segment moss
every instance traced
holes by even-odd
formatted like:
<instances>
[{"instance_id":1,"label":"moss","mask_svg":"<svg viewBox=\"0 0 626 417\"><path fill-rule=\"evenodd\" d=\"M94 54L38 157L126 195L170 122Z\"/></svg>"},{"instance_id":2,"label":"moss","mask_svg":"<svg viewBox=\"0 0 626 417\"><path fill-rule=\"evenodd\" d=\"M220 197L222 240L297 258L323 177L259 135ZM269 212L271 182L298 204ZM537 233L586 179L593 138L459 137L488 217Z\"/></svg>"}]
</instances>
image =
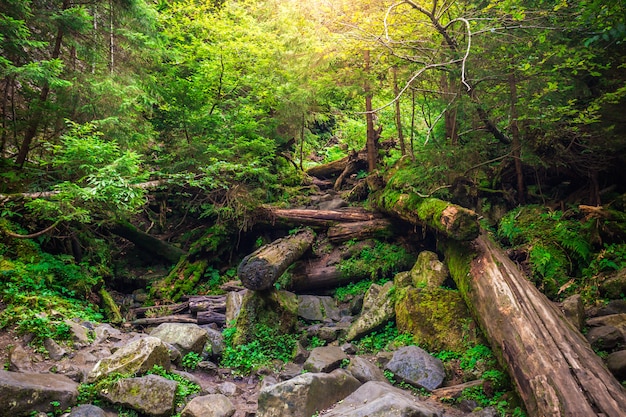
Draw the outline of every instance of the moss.
<instances>
[{"instance_id":1,"label":"moss","mask_svg":"<svg viewBox=\"0 0 626 417\"><path fill-rule=\"evenodd\" d=\"M208 260L199 260L192 262L187 258L183 258L167 276L156 282L152 285L150 295L155 298L171 301L176 301L184 295L193 293L194 289L204 275L208 265Z\"/></svg>"}]
</instances>

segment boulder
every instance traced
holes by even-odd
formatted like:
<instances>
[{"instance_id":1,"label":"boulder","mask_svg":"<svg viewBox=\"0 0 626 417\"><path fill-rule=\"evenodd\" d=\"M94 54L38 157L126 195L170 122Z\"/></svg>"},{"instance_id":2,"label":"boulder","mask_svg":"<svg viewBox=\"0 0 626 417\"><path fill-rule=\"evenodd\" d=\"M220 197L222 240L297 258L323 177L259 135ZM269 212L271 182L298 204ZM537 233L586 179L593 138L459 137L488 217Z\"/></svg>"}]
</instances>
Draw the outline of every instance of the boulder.
<instances>
[{"instance_id":1,"label":"boulder","mask_svg":"<svg viewBox=\"0 0 626 417\"><path fill-rule=\"evenodd\" d=\"M240 291L231 291L227 293L226 300L226 311L225 315L226 325L229 326L237 319L241 310L242 304L244 297L248 292L248 290L244 290Z\"/></svg>"},{"instance_id":2,"label":"boulder","mask_svg":"<svg viewBox=\"0 0 626 417\"><path fill-rule=\"evenodd\" d=\"M626 295L626 268L619 271L613 276L600 283L599 288L600 293L603 297L611 299L618 299L622 298L625 293Z\"/></svg>"},{"instance_id":3,"label":"boulder","mask_svg":"<svg viewBox=\"0 0 626 417\"><path fill-rule=\"evenodd\" d=\"M585 336L593 348L600 350L610 350L619 346L623 346L625 341L623 333L617 327L610 325L606 325L608 326L594 327L589 330Z\"/></svg>"},{"instance_id":4,"label":"boulder","mask_svg":"<svg viewBox=\"0 0 626 417\"><path fill-rule=\"evenodd\" d=\"M412 286L412 279L410 271L402 271L404 272L400 272L394 276L394 286L398 289L404 288Z\"/></svg>"},{"instance_id":5,"label":"boulder","mask_svg":"<svg viewBox=\"0 0 626 417\"><path fill-rule=\"evenodd\" d=\"M346 370L362 383L365 383L371 381L388 382L382 370L375 364L360 356L352 357Z\"/></svg>"},{"instance_id":6,"label":"boulder","mask_svg":"<svg viewBox=\"0 0 626 417\"><path fill-rule=\"evenodd\" d=\"M332 410L323 416L328 417L405 417L409 416L420 417L439 417L440 413L435 409L425 404L420 402L417 398L402 390L394 387L387 383L378 381L370 381L361 386L358 390L346 398Z\"/></svg>"},{"instance_id":7,"label":"boulder","mask_svg":"<svg viewBox=\"0 0 626 417\"><path fill-rule=\"evenodd\" d=\"M445 377L445 372L443 364L440 360L432 356L422 349L416 346L406 346L400 348L394 352L391 360L386 364L385 369L392 372L398 379L411 385L431 391L441 386Z\"/></svg>"},{"instance_id":8,"label":"boulder","mask_svg":"<svg viewBox=\"0 0 626 417\"><path fill-rule=\"evenodd\" d=\"M112 355L99 361L88 375L87 379L90 384L112 373L135 374L140 374L152 369L155 364L169 370L171 365L167 346L160 339L149 336L134 341L119 349Z\"/></svg>"},{"instance_id":9,"label":"boulder","mask_svg":"<svg viewBox=\"0 0 626 417\"><path fill-rule=\"evenodd\" d=\"M329 321L327 320L338 321L341 319L341 315L334 298L327 296L301 295L298 298L298 316L303 319L310 322L321 321Z\"/></svg>"},{"instance_id":10,"label":"boulder","mask_svg":"<svg viewBox=\"0 0 626 417\"><path fill-rule=\"evenodd\" d=\"M348 359L348 357L340 347L336 346L325 346L319 347L313 349L302 367L307 371L312 372L329 372L340 367L342 361Z\"/></svg>"},{"instance_id":11,"label":"boulder","mask_svg":"<svg viewBox=\"0 0 626 417\"><path fill-rule=\"evenodd\" d=\"M71 411L67 417L107 417L105 412L100 408L96 406L89 404L84 404L86 405L81 405L71 410Z\"/></svg>"},{"instance_id":12,"label":"boulder","mask_svg":"<svg viewBox=\"0 0 626 417\"><path fill-rule=\"evenodd\" d=\"M563 302L561 307L564 314L571 324L575 326L579 331L583 329L585 316L584 304L580 295L576 294L565 299Z\"/></svg>"},{"instance_id":13,"label":"boulder","mask_svg":"<svg viewBox=\"0 0 626 417\"><path fill-rule=\"evenodd\" d=\"M123 339L123 335L121 331L113 327L109 324L104 323L97 326L94 330L96 337L93 344L99 344L111 341L112 342L118 342Z\"/></svg>"},{"instance_id":14,"label":"boulder","mask_svg":"<svg viewBox=\"0 0 626 417\"><path fill-rule=\"evenodd\" d=\"M42 359L37 357L39 355L34 355L28 352L22 346L18 344L14 348L10 350L8 359L9 363L8 370L18 372L35 372L34 361L39 361Z\"/></svg>"},{"instance_id":15,"label":"boulder","mask_svg":"<svg viewBox=\"0 0 626 417\"><path fill-rule=\"evenodd\" d=\"M75 405L78 395L78 384L65 376L54 374L20 373L0 370L0 415L9 416L19 416L28 415L37 411L47 413L57 412ZM59 403L56 407L51 404Z\"/></svg>"},{"instance_id":16,"label":"boulder","mask_svg":"<svg viewBox=\"0 0 626 417\"><path fill-rule=\"evenodd\" d=\"M101 392L101 396L114 404L130 408L153 417L168 417L174 414L175 404L175 396L178 383L157 375L148 375L143 377L122 379L111 385L108 389Z\"/></svg>"},{"instance_id":17,"label":"boulder","mask_svg":"<svg viewBox=\"0 0 626 417\"><path fill-rule=\"evenodd\" d=\"M390 281L382 286L376 284L372 284L366 293L361 314L350 327L346 336L347 341L355 340L368 334L384 325L385 323L394 318L395 315L393 294L392 290L394 281Z\"/></svg>"},{"instance_id":18,"label":"boulder","mask_svg":"<svg viewBox=\"0 0 626 417\"><path fill-rule=\"evenodd\" d=\"M446 266L438 259L438 255L436 253L428 251L422 251L418 256L417 260L410 272L411 279L415 288L435 288L440 287L449 276L449 272Z\"/></svg>"},{"instance_id":19,"label":"boulder","mask_svg":"<svg viewBox=\"0 0 626 417\"><path fill-rule=\"evenodd\" d=\"M310 417L317 412L323 410L348 396L361 385L359 381L341 368L330 373L305 373L289 380L272 385L263 387L259 393L257 417Z\"/></svg>"},{"instance_id":20,"label":"boulder","mask_svg":"<svg viewBox=\"0 0 626 417\"><path fill-rule=\"evenodd\" d=\"M408 288L396 290L395 316L398 332L411 334L415 343L431 351L449 350L454 351L465 351L467 343L476 344L479 339L479 328L472 319L466 304L458 291L438 287L436 288L424 289Z\"/></svg>"},{"instance_id":21,"label":"boulder","mask_svg":"<svg viewBox=\"0 0 626 417\"><path fill-rule=\"evenodd\" d=\"M75 347L79 347L86 346L90 344L90 342L87 329L82 325L72 320L64 320L64 323L69 326L72 335L72 339Z\"/></svg>"},{"instance_id":22,"label":"boulder","mask_svg":"<svg viewBox=\"0 0 626 417\"><path fill-rule=\"evenodd\" d=\"M208 332L195 324L187 323L162 323L150 332L150 336L158 338L164 342L173 345L180 353L183 357L190 352L201 354L208 339Z\"/></svg>"},{"instance_id":23,"label":"boulder","mask_svg":"<svg viewBox=\"0 0 626 417\"><path fill-rule=\"evenodd\" d=\"M200 326L207 332L208 338L207 345L211 345L209 350L209 346L205 346L204 351L209 353L211 357L219 357L222 353L225 347L224 342L224 338L222 332L212 328L208 325L203 325L205 326Z\"/></svg>"},{"instance_id":24,"label":"boulder","mask_svg":"<svg viewBox=\"0 0 626 417\"><path fill-rule=\"evenodd\" d=\"M231 400L224 395L220 394L212 394L193 398L186 406L181 413L181 417L231 417L236 411Z\"/></svg>"},{"instance_id":25,"label":"boulder","mask_svg":"<svg viewBox=\"0 0 626 417\"><path fill-rule=\"evenodd\" d=\"M51 338L46 338L44 341L44 346L48 353L49 358L56 361L60 360L67 354L67 350L60 346L56 341Z\"/></svg>"},{"instance_id":26,"label":"boulder","mask_svg":"<svg viewBox=\"0 0 626 417\"><path fill-rule=\"evenodd\" d=\"M617 379L621 381L626 379L626 350L619 350L621 351L614 352L608 355L606 362L608 368L611 372Z\"/></svg>"}]
</instances>

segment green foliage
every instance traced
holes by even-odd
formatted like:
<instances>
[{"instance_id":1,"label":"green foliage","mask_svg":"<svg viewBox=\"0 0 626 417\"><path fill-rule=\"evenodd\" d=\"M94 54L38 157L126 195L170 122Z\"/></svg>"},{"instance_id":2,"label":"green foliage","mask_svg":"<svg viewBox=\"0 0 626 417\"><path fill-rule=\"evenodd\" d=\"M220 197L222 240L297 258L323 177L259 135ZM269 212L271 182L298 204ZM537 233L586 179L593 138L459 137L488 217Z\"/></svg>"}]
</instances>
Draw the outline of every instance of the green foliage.
<instances>
[{"instance_id":1,"label":"green foliage","mask_svg":"<svg viewBox=\"0 0 626 417\"><path fill-rule=\"evenodd\" d=\"M562 294L567 294L569 289L579 288L584 285L584 273L589 270L589 266L594 256L591 243L595 237L594 222L579 220L575 211L565 213L560 211L548 211L538 206L525 206L509 213L501 220L497 235L505 242L528 253L528 263L532 271L532 277L540 289L551 298L556 298ZM575 278L575 285L571 285L571 278ZM599 265L597 261L594 265Z\"/></svg>"},{"instance_id":2,"label":"green foliage","mask_svg":"<svg viewBox=\"0 0 626 417\"><path fill-rule=\"evenodd\" d=\"M176 407L180 407L184 406L186 398L201 391L201 387L197 384L178 374L165 370L162 366L154 365L154 367L145 374L152 374L160 376L178 383L177 386L175 396L175 403Z\"/></svg>"},{"instance_id":3,"label":"green foliage","mask_svg":"<svg viewBox=\"0 0 626 417\"><path fill-rule=\"evenodd\" d=\"M373 247L364 247L359 253L354 255L347 259L341 261L339 265L339 269L344 276L351 277L369 277L372 279L387 279L393 276L400 271L410 269L416 258L406 251L403 247L389 243L377 241Z\"/></svg>"},{"instance_id":4,"label":"green foliage","mask_svg":"<svg viewBox=\"0 0 626 417\"><path fill-rule=\"evenodd\" d=\"M308 349L312 350L313 349L317 347L321 347L326 345L326 341L316 336L314 336L310 338L308 344Z\"/></svg>"},{"instance_id":5,"label":"green foliage","mask_svg":"<svg viewBox=\"0 0 626 417\"><path fill-rule=\"evenodd\" d=\"M190 352L183 356L183 357L181 361L182 365L185 369L190 370L192 371L196 369L198 363L202 361L202 356L195 352Z\"/></svg>"},{"instance_id":6,"label":"green foliage","mask_svg":"<svg viewBox=\"0 0 626 417\"><path fill-rule=\"evenodd\" d=\"M495 358L491 350L487 346L479 344L469 349L462 354L460 358L460 365L461 369L468 371L476 370L478 366L485 368L494 367L496 364Z\"/></svg>"},{"instance_id":7,"label":"green foliage","mask_svg":"<svg viewBox=\"0 0 626 417\"><path fill-rule=\"evenodd\" d=\"M340 302L344 302L349 300L357 295L365 294L369 288L373 283L369 280L360 280L362 281L352 282L345 286L335 289L334 297Z\"/></svg>"},{"instance_id":8,"label":"green foliage","mask_svg":"<svg viewBox=\"0 0 626 417\"><path fill-rule=\"evenodd\" d=\"M237 329L233 327L226 328L223 333L224 336L225 348L222 354L221 363L222 367L227 367L238 373L247 374L263 366L271 365L273 360L279 360L287 363L293 356L297 340L297 335L287 334L280 334L276 329L264 324L258 324L255 333L255 340L245 344L238 345L234 345L233 342Z\"/></svg>"},{"instance_id":9,"label":"green foliage","mask_svg":"<svg viewBox=\"0 0 626 417\"><path fill-rule=\"evenodd\" d=\"M413 337L409 334L400 334L394 322L388 322L383 329L371 333L363 337L354 343L361 354L370 353L376 353L380 351L397 349L399 347L413 344Z\"/></svg>"}]
</instances>

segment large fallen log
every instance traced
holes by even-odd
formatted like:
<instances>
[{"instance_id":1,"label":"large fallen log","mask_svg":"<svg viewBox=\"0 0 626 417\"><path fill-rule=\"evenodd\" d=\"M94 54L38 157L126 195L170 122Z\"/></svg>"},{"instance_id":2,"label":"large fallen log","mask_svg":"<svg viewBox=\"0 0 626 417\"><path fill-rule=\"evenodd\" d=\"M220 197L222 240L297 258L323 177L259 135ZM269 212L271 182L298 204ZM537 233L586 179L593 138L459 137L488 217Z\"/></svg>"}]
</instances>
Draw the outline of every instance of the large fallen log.
<instances>
[{"instance_id":1,"label":"large fallen log","mask_svg":"<svg viewBox=\"0 0 626 417\"><path fill-rule=\"evenodd\" d=\"M344 172L349 163L355 164L358 161L362 161L367 168L367 150L362 150L358 152L353 152L349 155L341 159L324 164L315 166L307 169L306 174L319 178L329 178L337 176Z\"/></svg>"},{"instance_id":2,"label":"large fallen log","mask_svg":"<svg viewBox=\"0 0 626 417\"><path fill-rule=\"evenodd\" d=\"M109 228L111 232L130 241L137 247L146 252L153 254L166 260L172 263L176 263L187 253L181 249L161 240L138 229L128 222L120 221Z\"/></svg>"},{"instance_id":3,"label":"large fallen log","mask_svg":"<svg viewBox=\"0 0 626 417\"><path fill-rule=\"evenodd\" d=\"M457 205L435 198L424 198L414 193L404 193L387 188L378 194L373 199L378 209L416 225L426 226L451 238L458 240L471 240L477 237L479 232L478 216L475 212Z\"/></svg>"},{"instance_id":4,"label":"large fallen log","mask_svg":"<svg viewBox=\"0 0 626 417\"><path fill-rule=\"evenodd\" d=\"M384 217L379 213L374 212L361 208L355 207L333 210L295 209L281 209L268 206L263 209L265 212L262 217L272 224L277 222L289 225L301 225L327 228L336 224L341 223L369 221Z\"/></svg>"},{"instance_id":5,"label":"large fallen log","mask_svg":"<svg viewBox=\"0 0 626 417\"><path fill-rule=\"evenodd\" d=\"M341 272L337 265L327 265L325 259L316 259L303 261L296 263L294 269L290 271L290 281L287 287L288 290L298 293L301 292L336 288L348 284L357 279L354 277L347 276Z\"/></svg>"},{"instance_id":6,"label":"large fallen log","mask_svg":"<svg viewBox=\"0 0 626 417\"><path fill-rule=\"evenodd\" d=\"M258 291L271 288L278 279L287 269L292 264L306 252L312 245L314 238L314 234L310 229L306 229L298 233L282 238L263 246L243 259L238 268L238 275L245 288Z\"/></svg>"},{"instance_id":7,"label":"large fallen log","mask_svg":"<svg viewBox=\"0 0 626 417\"><path fill-rule=\"evenodd\" d=\"M359 240L363 240L371 238L381 238L393 236L393 223L387 219L373 219L373 220L357 222L342 223L332 226L328 230L327 235L330 241L334 243L341 243L352 239Z\"/></svg>"},{"instance_id":8,"label":"large fallen log","mask_svg":"<svg viewBox=\"0 0 626 417\"><path fill-rule=\"evenodd\" d=\"M473 242L472 248L469 244L449 240L443 243L446 259L454 280L503 366L507 368L530 417L591 416L616 417L624 416L626 408L626 392L604 365L601 359L595 354L586 340L568 321L557 307L552 303L532 284L500 248L490 241L487 236L482 235Z\"/></svg>"}]
</instances>

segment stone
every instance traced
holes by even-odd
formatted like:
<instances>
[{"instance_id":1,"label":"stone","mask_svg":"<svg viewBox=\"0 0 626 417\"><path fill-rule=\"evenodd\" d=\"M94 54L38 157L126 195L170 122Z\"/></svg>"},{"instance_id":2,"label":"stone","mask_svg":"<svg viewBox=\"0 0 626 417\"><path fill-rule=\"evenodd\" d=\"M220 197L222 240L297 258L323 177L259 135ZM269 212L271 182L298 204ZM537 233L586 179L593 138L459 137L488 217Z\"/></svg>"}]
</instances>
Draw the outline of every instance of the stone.
<instances>
[{"instance_id":1,"label":"stone","mask_svg":"<svg viewBox=\"0 0 626 417\"><path fill-rule=\"evenodd\" d=\"M415 343L431 351L449 350L454 351L464 351L468 343L475 344L479 341L479 328L472 319L465 302L458 291L437 287L436 288L424 289L408 288L396 290L395 314L398 332L411 334Z\"/></svg>"},{"instance_id":2,"label":"stone","mask_svg":"<svg viewBox=\"0 0 626 417\"><path fill-rule=\"evenodd\" d=\"M187 323L162 323L150 332L150 336L158 338L164 342L173 345L180 353L182 357L191 352L201 354L208 339L208 332L195 324Z\"/></svg>"},{"instance_id":3,"label":"stone","mask_svg":"<svg viewBox=\"0 0 626 417\"><path fill-rule=\"evenodd\" d=\"M569 297L564 300L561 307L563 312L565 316L571 324L575 326L579 331L583 329L584 324L585 316L584 304L582 298L578 293L574 295Z\"/></svg>"},{"instance_id":4,"label":"stone","mask_svg":"<svg viewBox=\"0 0 626 417\"><path fill-rule=\"evenodd\" d=\"M328 417L406 417L410 416L421 417L439 417L440 413L435 409L428 405L420 402L417 398L402 390L394 387L385 382L375 381L371 381L364 384L352 394L346 398L332 410L323 416Z\"/></svg>"},{"instance_id":5,"label":"stone","mask_svg":"<svg viewBox=\"0 0 626 417\"><path fill-rule=\"evenodd\" d=\"M99 344L110 341L115 342L120 342L123 338L122 332L108 324L99 324L94 330L96 337L93 344Z\"/></svg>"},{"instance_id":6,"label":"stone","mask_svg":"<svg viewBox=\"0 0 626 417\"><path fill-rule=\"evenodd\" d=\"M241 310L242 304L244 297L248 292L250 290L244 290L240 291L231 291L227 293L226 300L226 311L225 316L226 324L230 326L238 317Z\"/></svg>"},{"instance_id":7,"label":"stone","mask_svg":"<svg viewBox=\"0 0 626 417\"><path fill-rule=\"evenodd\" d=\"M303 367L293 362L288 362L279 373L279 380L283 381L291 379L301 374L303 370Z\"/></svg>"},{"instance_id":8,"label":"stone","mask_svg":"<svg viewBox=\"0 0 626 417\"><path fill-rule=\"evenodd\" d=\"M90 384L115 372L127 374L141 374L153 368L155 364L169 370L171 365L168 350L165 344L160 339L149 336L134 341L119 349L110 357L102 359L97 363L89 374L87 379Z\"/></svg>"},{"instance_id":9,"label":"stone","mask_svg":"<svg viewBox=\"0 0 626 417\"><path fill-rule=\"evenodd\" d=\"M619 299L623 297L626 293L626 268L625 268L615 273L615 275L603 281L599 286L599 291L602 296L609 299Z\"/></svg>"},{"instance_id":10,"label":"stone","mask_svg":"<svg viewBox=\"0 0 626 417\"><path fill-rule=\"evenodd\" d=\"M62 359L67 353L67 351L55 341L49 337L44 340L44 346L46 349L50 358L57 361Z\"/></svg>"},{"instance_id":11,"label":"stone","mask_svg":"<svg viewBox=\"0 0 626 417\"><path fill-rule=\"evenodd\" d=\"M348 359L348 357L340 347L336 346L323 346L321 347L317 347L312 350L308 358L302 367L307 371L312 372L329 372L340 367L342 361Z\"/></svg>"},{"instance_id":12,"label":"stone","mask_svg":"<svg viewBox=\"0 0 626 417\"><path fill-rule=\"evenodd\" d=\"M624 337L620 329L610 325L606 325L608 326L594 327L590 329L585 336L593 348L600 350L610 350L622 345L624 345Z\"/></svg>"},{"instance_id":13,"label":"stone","mask_svg":"<svg viewBox=\"0 0 626 417\"><path fill-rule=\"evenodd\" d=\"M389 281L382 286L376 284L372 284L366 293L361 314L351 325L346 336L346 341L351 341L364 336L381 327L395 316L394 301L392 295L393 281Z\"/></svg>"},{"instance_id":14,"label":"stone","mask_svg":"<svg viewBox=\"0 0 626 417\"><path fill-rule=\"evenodd\" d=\"M212 394L193 398L185 407L181 413L181 417L231 417L236 411L234 406L230 399L221 394Z\"/></svg>"},{"instance_id":15,"label":"stone","mask_svg":"<svg viewBox=\"0 0 626 417\"><path fill-rule=\"evenodd\" d=\"M626 379L626 350L619 350L621 351L614 352L608 355L606 362L608 368L615 377L620 381Z\"/></svg>"},{"instance_id":16,"label":"stone","mask_svg":"<svg viewBox=\"0 0 626 417\"><path fill-rule=\"evenodd\" d=\"M9 364L8 370L16 372L33 372L35 371L33 362L34 356L28 352L20 345L17 345L10 351L8 360Z\"/></svg>"},{"instance_id":17,"label":"stone","mask_svg":"<svg viewBox=\"0 0 626 417\"><path fill-rule=\"evenodd\" d=\"M65 376L55 374L21 373L0 370L0 414L7 416L16 416L29 415L35 411L47 413L63 410L76 404L78 393L77 389L78 384ZM59 405L54 407L51 403Z\"/></svg>"},{"instance_id":18,"label":"stone","mask_svg":"<svg viewBox=\"0 0 626 417\"><path fill-rule=\"evenodd\" d=\"M178 383L157 375L148 375L143 377L122 379L111 385L107 390L101 391L101 396L114 404L130 408L153 417L168 417L174 414L175 404L175 396Z\"/></svg>"},{"instance_id":19,"label":"stone","mask_svg":"<svg viewBox=\"0 0 626 417\"><path fill-rule=\"evenodd\" d=\"M446 266L438 259L438 255L436 253L428 251L422 251L418 256L417 260L410 272L413 285L417 288L435 288L440 287L449 276L449 272Z\"/></svg>"},{"instance_id":20,"label":"stone","mask_svg":"<svg viewBox=\"0 0 626 417\"><path fill-rule=\"evenodd\" d=\"M222 394L231 397L236 396L239 391L238 387L235 383L231 382L225 382L223 383L222 383L217 386L217 390Z\"/></svg>"},{"instance_id":21,"label":"stone","mask_svg":"<svg viewBox=\"0 0 626 417\"><path fill-rule=\"evenodd\" d=\"M207 325L201 326L207 333L208 337L208 341L204 348L203 352L207 353L211 358L215 358L220 357L225 347L223 333Z\"/></svg>"},{"instance_id":22,"label":"stone","mask_svg":"<svg viewBox=\"0 0 626 417\"><path fill-rule=\"evenodd\" d=\"M350 359L350 362L346 370L362 383L365 383L371 381L388 382L388 381L383 372L377 365L360 356L356 356Z\"/></svg>"},{"instance_id":23,"label":"stone","mask_svg":"<svg viewBox=\"0 0 626 417\"><path fill-rule=\"evenodd\" d=\"M70 327L70 331L72 334L72 340L76 347L81 347L86 346L90 344L90 342L87 329L82 325L72 320L67 319L63 322Z\"/></svg>"},{"instance_id":24,"label":"stone","mask_svg":"<svg viewBox=\"0 0 626 417\"><path fill-rule=\"evenodd\" d=\"M397 273L394 277L394 285L396 289L400 289L412 286L413 282L412 281L412 277L410 271L405 271Z\"/></svg>"},{"instance_id":25,"label":"stone","mask_svg":"<svg viewBox=\"0 0 626 417\"><path fill-rule=\"evenodd\" d=\"M334 298L327 296L301 295L298 298L298 316L303 319L310 322L333 320L331 321L339 321L341 318L340 312L334 299Z\"/></svg>"},{"instance_id":26,"label":"stone","mask_svg":"<svg viewBox=\"0 0 626 417\"><path fill-rule=\"evenodd\" d=\"M100 408L96 406L89 404L84 404L86 405L81 405L71 410L71 411L67 417L106 417L106 413Z\"/></svg>"},{"instance_id":27,"label":"stone","mask_svg":"<svg viewBox=\"0 0 626 417\"><path fill-rule=\"evenodd\" d=\"M289 380L272 385L263 387L259 393L257 417L310 417L317 412L321 411L350 395L361 385L358 380L342 369L338 369L330 373L305 373Z\"/></svg>"},{"instance_id":28,"label":"stone","mask_svg":"<svg viewBox=\"0 0 626 417\"><path fill-rule=\"evenodd\" d=\"M310 351L309 351L304 347L300 341L299 340L296 344L295 352L293 360L294 363L299 364L303 364L308 358L310 354Z\"/></svg>"},{"instance_id":29,"label":"stone","mask_svg":"<svg viewBox=\"0 0 626 417\"><path fill-rule=\"evenodd\" d=\"M431 391L441 386L445 377L445 372L443 364L439 359L432 356L422 349L416 346L411 345L400 348L394 352L391 360L386 364L385 369L392 372L398 379L411 385Z\"/></svg>"},{"instance_id":30,"label":"stone","mask_svg":"<svg viewBox=\"0 0 626 417\"><path fill-rule=\"evenodd\" d=\"M321 202L319 205L320 210L334 210L348 206L348 203L344 200L340 198L333 198L333 199L329 201Z\"/></svg>"}]
</instances>

